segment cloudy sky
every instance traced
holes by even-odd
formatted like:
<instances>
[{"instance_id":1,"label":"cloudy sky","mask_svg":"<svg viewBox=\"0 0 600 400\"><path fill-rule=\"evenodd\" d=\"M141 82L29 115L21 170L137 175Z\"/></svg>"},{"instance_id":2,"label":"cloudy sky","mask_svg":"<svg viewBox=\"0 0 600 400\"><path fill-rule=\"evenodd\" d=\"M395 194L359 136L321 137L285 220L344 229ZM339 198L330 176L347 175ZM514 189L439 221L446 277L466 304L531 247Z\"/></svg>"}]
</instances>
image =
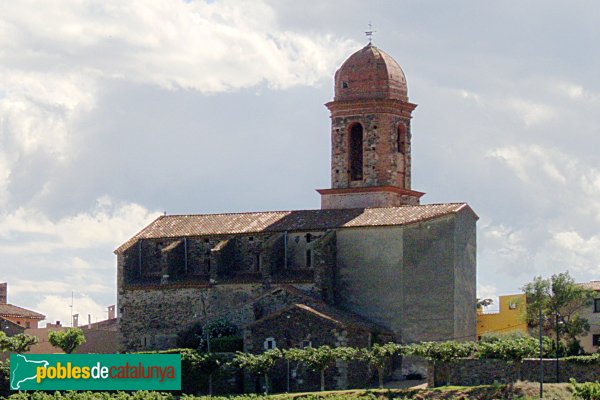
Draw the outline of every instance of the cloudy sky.
<instances>
[{"instance_id":1,"label":"cloudy sky","mask_svg":"<svg viewBox=\"0 0 600 400\"><path fill-rule=\"evenodd\" d=\"M332 98L332 75L345 58L366 44L364 32L370 19L376 31L373 43L397 59L407 75L410 100L418 104L413 121L413 189L426 192L423 203L466 201L478 214L478 288L480 297L515 292L533 277L568 270L579 282L600 278L600 48L600 7L596 1L454 1L292 1L69 0L49 2L2 0L0 15L0 281L9 281L9 301L68 323L72 291L75 312L100 320L106 317L105 307L116 302L114 249L164 211L171 214L319 208L319 196L313 189L329 187L329 117L323 104Z\"/></svg>"}]
</instances>

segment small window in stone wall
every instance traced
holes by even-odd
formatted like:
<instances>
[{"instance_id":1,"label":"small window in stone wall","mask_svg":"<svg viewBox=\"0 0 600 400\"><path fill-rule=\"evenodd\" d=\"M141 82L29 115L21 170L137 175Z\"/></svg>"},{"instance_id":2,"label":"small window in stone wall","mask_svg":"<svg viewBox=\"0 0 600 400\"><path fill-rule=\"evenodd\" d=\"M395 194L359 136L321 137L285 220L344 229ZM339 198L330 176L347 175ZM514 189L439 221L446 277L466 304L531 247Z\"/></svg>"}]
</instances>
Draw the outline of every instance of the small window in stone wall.
<instances>
[{"instance_id":1,"label":"small window in stone wall","mask_svg":"<svg viewBox=\"0 0 600 400\"><path fill-rule=\"evenodd\" d=\"M592 342L593 346L597 346L596 347L600 346L600 334L594 334L592 338Z\"/></svg>"},{"instance_id":2,"label":"small window in stone wall","mask_svg":"<svg viewBox=\"0 0 600 400\"><path fill-rule=\"evenodd\" d=\"M302 348L312 347L312 341L309 339L305 340L304 340L301 345Z\"/></svg>"},{"instance_id":3,"label":"small window in stone wall","mask_svg":"<svg viewBox=\"0 0 600 400\"><path fill-rule=\"evenodd\" d=\"M363 129L361 123L355 123L350 127L349 148L350 179L354 181L363 179Z\"/></svg>"},{"instance_id":4,"label":"small window in stone wall","mask_svg":"<svg viewBox=\"0 0 600 400\"><path fill-rule=\"evenodd\" d=\"M260 254L256 254L255 257L255 272L259 272L260 270L261 265L261 261Z\"/></svg>"},{"instance_id":5,"label":"small window in stone wall","mask_svg":"<svg viewBox=\"0 0 600 400\"><path fill-rule=\"evenodd\" d=\"M265 350L275 349L277 347L275 339L273 337L269 337L266 339L265 340L263 345Z\"/></svg>"},{"instance_id":6,"label":"small window in stone wall","mask_svg":"<svg viewBox=\"0 0 600 400\"><path fill-rule=\"evenodd\" d=\"M406 129L405 124L401 123L398 127L397 138L397 151L402 154L405 154L406 148Z\"/></svg>"},{"instance_id":7,"label":"small window in stone wall","mask_svg":"<svg viewBox=\"0 0 600 400\"><path fill-rule=\"evenodd\" d=\"M600 299L594 299L594 313L599 313L600 311Z\"/></svg>"},{"instance_id":8,"label":"small window in stone wall","mask_svg":"<svg viewBox=\"0 0 600 400\"><path fill-rule=\"evenodd\" d=\"M308 250L306 250L306 266L307 268L311 268L312 266L312 253L310 249Z\"/></svg>"},{"instance_id":9,"label":"small window in stone wall","mask_svg":"<svg viewBox=\"0 0 600 400\"><path fill-rule=\"evenodd\" d=\"M205 255L204 264L205 262L205 273L210 273L211 269L211 262L210 253L209 253Z\"/></svg>"},{"instance_id":10,"label":"small window in stone wall","mask_svg":"<svg viewBox=\"0 0 600 400\"><path fill-rule=\"evenodd\" d=\"M310 243L312 239L312 235L309 233L308 233L305 235L306 243Z\"/></svg>"},{"instance_id":11,"label":"small window in stone wall","mask_svg":"<svg viewBox=\"0 0 600 400\"><path fill-rule=\"evenodd\" d=\"M348 82L344 81L342 83L342 87L343 89L348 88Z\"/></svg>"}]
</instances>

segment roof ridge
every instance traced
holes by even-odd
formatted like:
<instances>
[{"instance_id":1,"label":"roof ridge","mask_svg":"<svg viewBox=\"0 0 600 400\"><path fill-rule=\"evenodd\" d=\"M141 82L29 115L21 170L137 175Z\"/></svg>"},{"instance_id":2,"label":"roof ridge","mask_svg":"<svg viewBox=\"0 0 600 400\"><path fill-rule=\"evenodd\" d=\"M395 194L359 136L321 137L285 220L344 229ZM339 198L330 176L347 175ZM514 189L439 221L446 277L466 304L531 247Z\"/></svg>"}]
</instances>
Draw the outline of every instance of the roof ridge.
<instances>
[{"instance_id":1,"label":"roof ridge","mask_svg":"<svg viewBox=\"0 0 600 400\"><path fill-rule=\"evenodd\" d=\"M288 213L301 212L324 211L326 212L331 211L357 210L390 209L413 208L445 205L445 206L452 205L462 205L469 204L466 202L450 202L446 203L436 203L412 205L407 205L384 207L366 207L346 208L324 209L309 209L287 210L277 210L255 211L233 212L204 213L188 214L174 214L160 215L157 219L176 217L185 217L208 216L237 215L246 215L266 213Z\"/></svg>"}]
</instances>

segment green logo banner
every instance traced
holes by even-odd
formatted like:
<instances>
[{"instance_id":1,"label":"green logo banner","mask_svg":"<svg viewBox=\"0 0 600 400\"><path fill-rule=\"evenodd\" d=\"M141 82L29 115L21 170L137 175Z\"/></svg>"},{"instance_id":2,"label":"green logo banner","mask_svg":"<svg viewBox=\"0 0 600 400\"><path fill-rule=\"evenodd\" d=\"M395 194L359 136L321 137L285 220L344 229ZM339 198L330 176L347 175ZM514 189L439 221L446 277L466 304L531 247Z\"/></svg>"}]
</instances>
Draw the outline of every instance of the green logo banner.
<instances>
[{"instance_id":1,"label":"green logo banner","mask_svg":"<svg viewBox=\"0 0 600 400\"><path fill-rule=\"evenodd\" d=\"M177 354L10 354L10 389L15 390L181 390L181 356Z\"/></svg>"}]
</instances>

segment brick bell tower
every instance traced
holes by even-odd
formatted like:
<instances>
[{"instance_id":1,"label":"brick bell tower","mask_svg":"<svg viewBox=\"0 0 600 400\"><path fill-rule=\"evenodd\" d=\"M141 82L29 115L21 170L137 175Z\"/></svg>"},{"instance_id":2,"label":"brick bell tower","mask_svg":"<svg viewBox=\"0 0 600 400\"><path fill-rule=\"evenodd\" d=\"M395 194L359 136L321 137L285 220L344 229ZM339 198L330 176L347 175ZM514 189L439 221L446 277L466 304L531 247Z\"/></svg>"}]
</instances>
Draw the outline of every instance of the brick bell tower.
<instances>
[{"instance_id":1,"label":"brick bell tower","mask_svg":"<svg viewBox=\"0 0 600 400\"><path fill-rule=\"evenodd\" d=\"M411 190L411 114L417 105L409 102L405 76L397 61L370 43L350 56L336 72L335 79L334 100L326 104L331 114L331 136L332 142L331 165L331 189L320 189L321 209L388 207L419 204L419 199L424 193Z\"/></svg>"}]
</instances>

